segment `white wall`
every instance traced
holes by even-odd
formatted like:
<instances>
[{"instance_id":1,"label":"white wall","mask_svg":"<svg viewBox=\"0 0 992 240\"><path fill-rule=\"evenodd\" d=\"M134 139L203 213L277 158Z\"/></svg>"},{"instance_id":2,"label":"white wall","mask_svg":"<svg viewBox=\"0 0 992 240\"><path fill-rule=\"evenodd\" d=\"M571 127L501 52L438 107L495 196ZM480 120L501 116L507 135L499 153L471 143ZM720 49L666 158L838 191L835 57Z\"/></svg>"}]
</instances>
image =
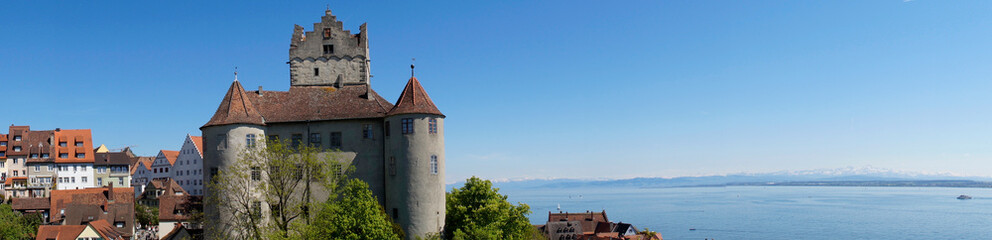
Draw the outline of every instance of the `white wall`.
<instances>
[{"instance_id":1,"label":"white wall","mask_svg":"<svg viewBox=\"0 0 992 240\"><path fill-rule=\"evenodd\" d=\"M82 189L94 187L95 183L93 168L93 163L62 163L60 164L56 164L57 177L55 181L58 190L77 189Z\"/></svg>"},{"instance_id":2,"label":"white wall","mask_svg":"<svg viewBox=\"0 0 992 240\"><path fill-rule=\"evenodd\" d=\"M188 134L181 149L177 161L173 167L173 179L176 180L179 185L190 194L198 196L202 194L203 184L203 175L202 171L203 167L202 157L200 152L197 148L191 137Z\"/></svg>"}]
</instances>

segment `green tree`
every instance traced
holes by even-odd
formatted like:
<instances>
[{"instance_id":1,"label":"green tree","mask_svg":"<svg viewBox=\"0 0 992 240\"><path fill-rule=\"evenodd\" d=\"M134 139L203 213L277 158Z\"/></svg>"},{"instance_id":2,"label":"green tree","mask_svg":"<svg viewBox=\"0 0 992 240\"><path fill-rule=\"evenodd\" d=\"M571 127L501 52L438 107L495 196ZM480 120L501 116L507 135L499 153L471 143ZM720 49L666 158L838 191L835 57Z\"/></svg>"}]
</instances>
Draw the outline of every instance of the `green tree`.
<instances>
[{"instance_id":1,"label":"green tree","mask_svg":"<svg viewBox=\"0 0 992 240\"><path fill-rule=\"evenodd\" d=\"M236 161L226 166L207 185L207 190L212 192L211 197L205 199L205 204L215 205L221 211L233 214L221 220L216 231L205 233L212 238L233 239L289 239L299 237L314 218L310 210L329 199L336 199L336 190L351 169L343 170L339 152L301 144L294 146L288 142L273 140L262 145L247 148ZM269 207L264 208L263 203Z\"/></svg>"},{"instance_id":2,"label":"green tree","mask_svg":"<svg viewBox=\"0 0 992 240\"><path fill-rule=\"evenodd\" d=\"M536 236L534 227L530 224L526 214L530 213L529 206L520 202L515 206L508 202L506 196L498 193L498 189L493 188L490 181L472 177L467 180L463 187L451 190L446 196L446 209L445 238L461 240L466 239L505 239L509 240L526 239L532 239Z\"/></svg>"},{"instance_id":3,"label":"green tree","mask_svg":"<svg viewBox=\"0 0 992 240\"><path fill-rule=\"evenodd\" d=\"M146 227L153 225L158 225L159 221L158 216L158 212L159 214L158 208L154 207L145 206L141 204L135 204L135 216L139 224Z\"/></svg>"},{"instance_id":4,"label":"green tree","mask_svg":"<svg viewBox=\"0 0 992 240\"><path fill-rule=\"evenodd\" d=\"M322 205L313 222L307 228L305 239L363 239L398 240L402 238L402 230L395 227L393 223L373 195L366 183L356 179L350 179L339 191L340 199L330 199Z\"/></svg>"},{"instance_id":5,"label":"green tree","mask_svg":"<svg viewBox=\"0 0 992 240\"><path fill-rule=\"evenodd\" d=\"M0 204L0 240L10 240L33 239L42 220L40 215L34 214L23 215L14 211L9 204Z\"/></svg>"}]
</instances>

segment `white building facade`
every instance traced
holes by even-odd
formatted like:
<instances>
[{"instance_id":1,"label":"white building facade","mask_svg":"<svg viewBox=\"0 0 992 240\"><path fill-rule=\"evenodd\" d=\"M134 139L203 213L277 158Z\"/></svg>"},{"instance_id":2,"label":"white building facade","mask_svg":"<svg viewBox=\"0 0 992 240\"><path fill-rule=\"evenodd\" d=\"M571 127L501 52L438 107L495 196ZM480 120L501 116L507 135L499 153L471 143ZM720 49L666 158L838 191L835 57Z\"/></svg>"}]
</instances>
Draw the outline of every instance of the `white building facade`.
<instances>
[{"instance_id":1,"label":"white building facade","mask_svg":"<svg viewBox=\"0 0 992 240\"><path fill-rule=\"evenodd\" d=\"M94 181L93 163L56 163L57 177L56 185L58 190L81 189L89 188L95 186Z\"/></svg>"},{"instance_id":2,"label":"white building facade","mask_svg":"<svg viewBox=\"0 0 992 240\"><path fill-rule=\"evenodd\" d=\"M202 148L202 137L187 135L175 163L172 168L173 178L186 192L195 196L203 195L203 177Z\"/></svg>"}]
</instances>

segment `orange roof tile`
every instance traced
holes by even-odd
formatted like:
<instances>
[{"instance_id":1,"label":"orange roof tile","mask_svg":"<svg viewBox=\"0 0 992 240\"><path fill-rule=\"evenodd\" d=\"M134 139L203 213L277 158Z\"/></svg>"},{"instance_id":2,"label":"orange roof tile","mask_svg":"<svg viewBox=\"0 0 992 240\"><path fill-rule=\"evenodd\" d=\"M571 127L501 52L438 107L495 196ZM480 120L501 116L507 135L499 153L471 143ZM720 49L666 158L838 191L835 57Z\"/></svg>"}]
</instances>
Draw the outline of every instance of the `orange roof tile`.
<instances>
[{"instance_id":1,"label":"orange roof tile","mask_svg":"<svg viewBox=\"0 0 992 240\"><path fill-rule=\"evenodd\" d=\"M94 155L91 130L87 129L64 130L54 131L54 137L60 142L53 144L58 154L55 154L55 163L94 163ZM61 153L67 153L67 158L61 158ZM83 147L75 147L77 142L82 143ZM66 142L66 147L61 147L60 145L62 141ZM77 154L83 154L83 158L77 158Z\"/></svg>"},{"instance_id":2,"label":"orange roof tile","mask_svg":"<svg viewBox=\"0 0 992 240\"><path fill-rule=\"evenodd\" d=\"M438 109L432 101L420 83L415 77L411 77L393 108L389 111L387 115L407 114L412 113L435 114L444 116Z\"/></svg>"},{"instance_id":3,"label":"orange roof tile","mask_svg":"<svg viewBox=\"0 0 992 240\"><path fill-rule=\"evenodd\" d=\"M197 149L202 158L203 150L203 138L200 136L190 136L190 137Z\"/></svg>"},{"instance_id":4,"label":"orange roof tile","mask_svg":"<svg viewBox=\"0 0 992 240\"><path fill-rule=\"evenodd\" d=\"M89 225L104 239L110 240L119 239L123 239L123 233L119 232L116 227L113 226L108 222L104 219L100 219L98 220L89 222Z\"/></svg>"},{"instance_id":5,"label":"orange roof tile","mask_svg":"<svg viewBox=\"0 0 992 240\"><path fill-rule=\"evenodd\" d=\"M202 127L219 125L236 124L241 123L246 124L265 125L264 120L261 114L256 110L254 106L248 98L247 94L239 81L235 80L231 85L227 93L212 118Z\"/></svg>"},{"instance_id":6,"label":"orange roof tile","mask_svg":"<svg viewBox=\"0 0 992 240\"><path fill-rule=\"evenodd\" d=\"M174 165L176 161L179 154L179 151L161 150L160 151L169 162L170 165Z\"/></svg>"},{"instance_id":7,"label":"orange roof tile","mask_svg":"<svg viewBox=\"0 0 992 240\"><path fill-rule=\"evenodd\" d=\"M37 233L36 240L46 240L50 239L63 240L74 240L86 229L87 225L40 225Z\"/></svg>"}]
</instances>

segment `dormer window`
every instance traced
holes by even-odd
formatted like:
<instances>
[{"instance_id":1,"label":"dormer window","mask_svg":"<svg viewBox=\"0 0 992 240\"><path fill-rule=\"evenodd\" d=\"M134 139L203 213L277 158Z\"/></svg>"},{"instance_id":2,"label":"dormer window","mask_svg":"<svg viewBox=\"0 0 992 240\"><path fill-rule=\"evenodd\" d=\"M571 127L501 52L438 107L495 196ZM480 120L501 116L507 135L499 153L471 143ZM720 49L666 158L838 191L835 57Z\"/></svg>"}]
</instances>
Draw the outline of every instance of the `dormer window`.
<instances>
[{"instance_id":1,"label":"dormer window","mask_svg":"<svg viewBox=\"0 0 992 240\"><path fill-rule=\"evenodd\" d=\"M68 153L60 153L59 158L63 158L64 159L69 157Z\"/></svg>"},{"instance_id":2,"label":"dormer window","mask_svg":"<svg viewBox=\"0 0 992 240\"><path fill-rule=\"evenodd\" d=\"M76 156L76 158L80 159L85 158L85 153L77 153Z\"/></svg>"},{"instance_id":3,"label":"dormer window","mask_svg":"<svg viewBox=\"0 0 992 240\"><path fill-rule=\"evenodd\" d=\"M79 141L77 141L76 143L75 141L75 146L78 147L83 147L83 142Z\"/></svg>"},{"instance_id":4,"label":"dormer window","mask_svg":"<svg viewBox=\"0 0 992 240\"><path fill-rule=\"evenodd\" d=\"M59 142L59 146L62 147L67 147L67 142Z\"/></svg>"},{"instance_id":5,"label":"dormer window","mask_svg":"<svg viewBox=\"0 0 992 240\"><path fill-rule=\"evenodd\" d=\"M13 139L14 137L14 141L21 141L22 139L22 137L20 136L14 136Z\"/></svg>"},{"instance_id":6,"label":"dormer window","mask_svg":"<svg viewBox=\"0 0 992 240\"><path fill-rule=\"evenodd\" d=\"M47 153L43 153L45 154L41 154L41 158L48 158L51 156Z\"/></svg>"},{"instance_id":7,"label":"dormer window","mask_svg":"<svg viewBox=\"0 0 992 240\"><path fill-rule=\"evenodd\" d=\"M14 146L13 149L15 152L21 152L21 147L19 146Z\"/></svg>"},{"instance_id":8,"label":"dormer window","mask_svg":"<svg viewBox=\"0 0 992 240\"><path fill-rule=\"evenodd\" d=\"M32 154L31 153L30 158L34 159L38 158L38 154Z\"/></svg>"},{"instance_id":9,"label":"dormer window","mask_svg":"<svg viewBox=\"0 0 992 240\"><path fill-rule=\"evenodd\" d=\"M7 142L5 141L0 141L0 146L7 146Z\"/></svg>"},{"instance_id":10,"label":"dormer window","mask_svg":"<svg viewBox=\"0 0 992 240\"><path fill-rule=\"evenodd\" d=\"M325 44L327 45L323 45L323 53L326 54L334 54L334 46L331 44Z\"/></svg>"}]
</instances>

